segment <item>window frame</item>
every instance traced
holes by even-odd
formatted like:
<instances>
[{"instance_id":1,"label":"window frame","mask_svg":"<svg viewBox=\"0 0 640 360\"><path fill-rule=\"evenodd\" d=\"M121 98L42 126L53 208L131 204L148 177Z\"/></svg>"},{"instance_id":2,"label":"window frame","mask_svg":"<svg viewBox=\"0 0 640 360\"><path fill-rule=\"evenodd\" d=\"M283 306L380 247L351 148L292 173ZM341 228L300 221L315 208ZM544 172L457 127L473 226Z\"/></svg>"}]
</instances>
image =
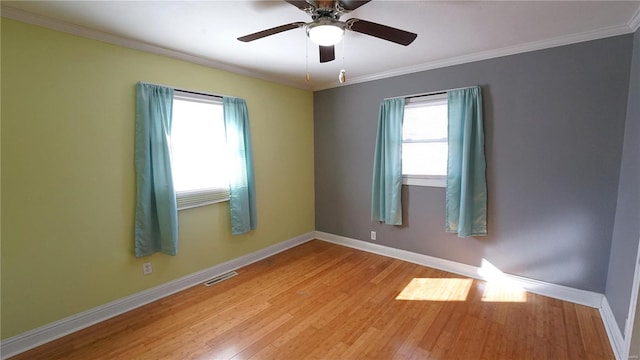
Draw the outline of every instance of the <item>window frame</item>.
<instances>
[{"instance_id":1,"label":"window frame","mask_svg":"<svg viewBox=\"0 0 640 360\"><path fill-rule=\"evenodd\" d=\"M192 190L182 191L175 191L177 207L178 211L217 203L229 201L229 187L225 188L212 188ZM173 100L190 101L222 106L223 106L223 99L217 96L178 90L174 90ZM176 120L173 118L172 123Z\"/></svg>"},{"instance_id":2,"label":"window frame","mask_svg":"<svg viewBox=\"0 0 640 360\"><path fill-rule=\"evenodd\" d=\"M407 174L402 173L402 185L415 186L438 187L446 188L446 175L429 175ZM405 104L404 108L411 107L417 107L425 103L442 102L443 100L448 103L448 93L442 93L413 97L405 99ZM407 143L441 142L444 141L411 141L405 142L403 138L402 144ZM446 143L448 144L448 135L447 133ZM448 116L446 120L448 122Z\"/></svg>"}]
</instances>

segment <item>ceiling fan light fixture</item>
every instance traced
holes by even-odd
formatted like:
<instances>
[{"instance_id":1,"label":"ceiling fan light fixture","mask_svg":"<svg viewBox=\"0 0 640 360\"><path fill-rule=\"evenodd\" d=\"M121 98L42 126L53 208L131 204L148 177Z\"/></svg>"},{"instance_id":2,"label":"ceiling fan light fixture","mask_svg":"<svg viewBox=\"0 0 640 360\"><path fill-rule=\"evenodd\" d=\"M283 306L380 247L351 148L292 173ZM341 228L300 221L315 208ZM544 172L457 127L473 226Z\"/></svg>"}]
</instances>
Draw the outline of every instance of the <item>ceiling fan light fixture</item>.
<instances>
[{"instance_id":1,"label":"ceiling fan light fixture","mask_svg":"<svg viewBox=\"0 0 640 360\"><path fill-rule=\"evenodd\" d=\"M337 44L342 40L345 30L345 26L342 22L323 19L317 20L307 26L307 34L310 40L319 46L331 46Z\"/></svg>"}]
</instances>

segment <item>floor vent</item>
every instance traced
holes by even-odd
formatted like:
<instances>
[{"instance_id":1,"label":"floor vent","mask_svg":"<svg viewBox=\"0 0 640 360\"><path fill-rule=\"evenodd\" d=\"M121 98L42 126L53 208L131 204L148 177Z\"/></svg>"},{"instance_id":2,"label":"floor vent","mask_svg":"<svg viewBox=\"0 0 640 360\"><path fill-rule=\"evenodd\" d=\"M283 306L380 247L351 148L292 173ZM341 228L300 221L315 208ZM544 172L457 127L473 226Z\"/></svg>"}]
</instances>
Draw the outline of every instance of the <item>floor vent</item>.
<instances>
[{"instance_id":1,"label":"floor vent","mask_svg":"<svg viewBox=\"0 0 640 360\"><path fill-rule=\"evenodd\" d=\"M226 273L211 279L210 279L203 283L206 286L211 286L235 276L239 274L235 271L231 271L231 272Z\"/></svg>"}]
</instances>

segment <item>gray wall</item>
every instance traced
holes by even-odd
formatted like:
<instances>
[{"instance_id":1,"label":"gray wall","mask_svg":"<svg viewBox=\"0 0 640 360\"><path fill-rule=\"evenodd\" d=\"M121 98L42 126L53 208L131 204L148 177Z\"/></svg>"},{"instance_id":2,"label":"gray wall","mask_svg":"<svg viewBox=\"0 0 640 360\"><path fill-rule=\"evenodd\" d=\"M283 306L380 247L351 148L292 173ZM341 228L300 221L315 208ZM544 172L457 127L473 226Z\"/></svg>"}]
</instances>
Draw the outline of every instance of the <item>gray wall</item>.
<instances>
[{"instance_id":1,"label":"gray wall","mask_svg":"<svg viewBox=\"0 0 640 360\"><path fill-rule=\"evenodd\" d=\"M632 36L626 35L433 70L315 92L314 96L316 203L316 230L368 241L371 229L378 232L378 243L384 245L477 266L485 259L506 273L602 293L605 289L616 203L629 80ZM372 223L370 219L370 201L373 158L379 102L384 98L468 86L479 85L483 88L488 188L488 237L462 238L444 232L444 188L403 186L404 227L397 227Z\"/></svg>"},{"instance_id":2,"label":"gray wall","mask_svg":"<svg viewBox=\"0 0 640 360\"><path fill-rule=\"evenodd\" d=\"M624 335L624 328L629 309L636 259L640 236L640 75L640 31L637 31L634 37L634 42L626 119L617 204L607 281L605 294L621 330Z\"/></svg>"}]
</instances>

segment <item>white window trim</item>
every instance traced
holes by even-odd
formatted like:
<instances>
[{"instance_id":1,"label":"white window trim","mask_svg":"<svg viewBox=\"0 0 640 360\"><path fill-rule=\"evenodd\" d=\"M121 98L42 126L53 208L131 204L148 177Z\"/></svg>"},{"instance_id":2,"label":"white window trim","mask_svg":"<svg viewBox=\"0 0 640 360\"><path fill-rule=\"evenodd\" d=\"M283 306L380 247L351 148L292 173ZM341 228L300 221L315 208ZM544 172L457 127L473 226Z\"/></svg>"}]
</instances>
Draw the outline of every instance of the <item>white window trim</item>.
<instances>
[{"instance_id":1,"label":"white window trim","mask_svg":"<svg viewBox=\"0 0 640 360\"><path fill-rule=\"evenodd\" d=\"M411 186L440 187L445 188L446 186L446 175L421 175L403 174L403 180L401 184ZM405 107L420 106L425 102L432 103L439 103L448 101L448 93L446 93L408 98L405 101ZM438 140L427 141L430 142L448 141L448 139L438 139ZM428 142L426 141L414 141L417 142Z\"/></svg>"},{"instance_id":2,"label":"white window trim","mask_svg":"<svg viewBox=\"0 0 640 360\"><path fill-rule=\"evenodd\" d=\"M446 175L413 175L407 174L403 176L403 185L414 186L439 187L446 187Z\"/></svg>"},{"instance_id":3,"label":"white window trim","mask_svg":"<svg viewBox=\"0 0 640 360\"><path fill-rule=\"evenodd\" d=\"M193 101L219 105L223 105L223 99L212 95L201 94L186 92L187 91L174 90L173 99L189 101Z\"/></svg>"},{"instance_id":4,"label":"white window trim","mask_svg":"<svg viewBox=\"0 0 640 360\"><path fill-rule=\"evenodd\" d=\"M176 192L177 211L223 202L229 201L229 188L211 188L209 189L202 189ZM221 98L212 95L200 94L177 90L174 90L174 94L173 99L199 102L223 106L223 102Z\"/></svg>"},{"instance_id":5,"label":"white window trim","mask_svg":"<svg viewBox=\"0 0 640 360\"><path fill-rule=\"evenodd\" d=\"M425 102L432 103L444 102L448 101L448 96L447 92L442 94L427 95L408 98L405 101L405 107L416 106L420 106L420 104Z\"/></svg>"},{"instance_id":6,"label":"white window trim","mask_svg":"<svg viewBox=\"0 0 640 360\"><path fill-rule=\"evenodd\" d=\"M176 192L177 211L223 202L229 201L229 189L204 189L198 190Z\"/></svg>"}]
</instances>

